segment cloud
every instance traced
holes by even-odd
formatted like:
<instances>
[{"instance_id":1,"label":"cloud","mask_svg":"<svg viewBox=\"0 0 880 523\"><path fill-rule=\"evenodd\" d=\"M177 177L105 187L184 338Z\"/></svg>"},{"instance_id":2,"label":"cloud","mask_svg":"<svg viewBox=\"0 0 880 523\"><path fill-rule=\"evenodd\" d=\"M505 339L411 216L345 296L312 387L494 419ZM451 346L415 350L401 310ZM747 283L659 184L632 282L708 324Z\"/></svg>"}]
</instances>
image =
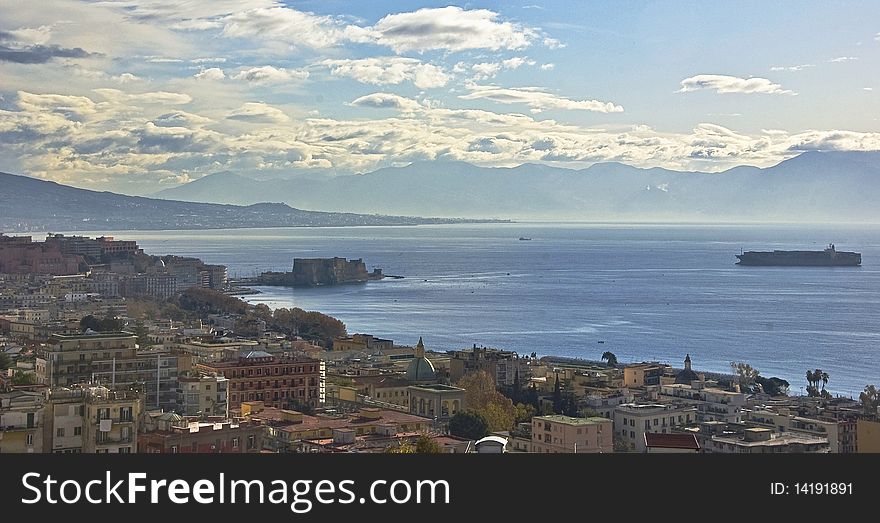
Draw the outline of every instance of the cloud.
<instances>
[{"instance_id":1,"label":"cloud","mask_svg":"<svg viewBox=\"0 0 880 523\"><path fill-rule=\"evenodd\" d=\"M386 108L395 109L404 112L411 112L422 108L421 104L414 100L390 93L374 93L357 98L350 103L351 106L359 107Z\"/></svg>"},{"instance_id":2,"label":"cloud","mask_svg":"<svg viewBox=\"0 0 880 523\"><path fill-rule=\"evenodd\" d=\"M547 71L552 70L556 67L554 63L545 63L540 66L541 71L542 70L543 70Z\"/></svg>"},{"instance_id":3,"label":"cloud","mask_svg":"<svg viewBox=\"0 0 880 523\"><path fill-rule=\"evenodd\" d=\"M486 9L467 10L453 6L439 8L425 8L412 12L390 14L384 17L371 27L365 28L351 28L347 31L348 37L356 41L371 42L391 48L398 53L442 50L454 52L474 49L505 50L515 50L527 47L538 35L537 30L507 21L499 21L499 14Z\"/></svg>"},{"instance_id":4,"label":"cloud","mask_svg":"<svg viewBox=\"0 0 880 523\"><path fill-rule=\"evenodd\" d=\"M840 63L850 61L854 61L858 60L858 57L846 56L842 56L834 58L828 60L829 63Z\"/></svg>"},{"instance_id":5,"label":"cloud","mask_svg":"<svg viewBox=\"0 0 880 523\"><path fill-rule=\"evenodd\" d=\"M867 91L873 91L873 88L871 87L863 87L862 90Z\"/></svg>"},{"instance_id":6,"label":"cloud","mask_svg":"<svg viewBox=\"0 0 880 523\"><path fill-rule=\"evenodd\" d=\"M781 85L773 83L769 79L753 77L747 79L733 76L721 75L697 75L681 80L681 88L678 92L690 92L704 89L713 90L718 93L743 93L786 94L795 95L793 91L783 89Z\"/></svg>"},{"instance_id":7,"label":"cloud","mask_svg":"<svg viewBox=\"0 0 880 523\"><path fill-rule=\"evenodd\" d=\"M215 63L225 63L228 59L224 57L203 57L199 58L191 59L190 62L194 64Z\"/></svg>"},{"instance_id":8,"label":"cloud","mask_svg":"<svg viewBox=\"0 0 880 523\"><path fill-rule=\"evenodd\" d=\"M214 122L211 119L195 114L183 111L176 111L163 114L153 119L152 123L161 127L196 127L208 124Z\"/></svg>"},{"instance_id":9,"label":"cloud","mask_svg":"<svg viewBox=\"0 0 880 523\"><path fill-rule=\"evenodd\" d=\"M42 25L37 27L22 27L17 29L5 31L0 31L0 42L10 42L28 46L47 44L51 38L52 30L52 25Z\"/></svg>"},{"instance_id":10,"label":"cloud","mask_svg":"<svg viewBox=\"0 0 880 523\"><path fill-rule=\"evenodd\" d=\"M279 68L268 66L254 67L242 70L232 76L233 79L246 81L251 83L262 84L287 82L297 80L303 80L309 78L309 72L305 70Z\"/></svg>"},{"instance_id":11,"label":"cloud","mask_svg":"<svg viewBox=\"0 0 880 523\"><path fill-rule=\"evenodd\" d=\"M378 85L400 84L405 81L410 81L417 87L423 89L442 87L447 84L450 78L443 68L432 64L424 63L414 58L394 57L373 57L375 58L325 60L321 63L329 67L333 75L349 77L363 83Z\"/></svg>"},{"instance_id":12,"label":"cloud","mask_svg":"<svg viewBox=\"0 0 880 523\"><path fill-rule=\"evenodd\" d=\"M215 67L204 69L194 75L194 78L202 80L211 80L215 81L224 79L226 76L222 69Z\"/></svg>"},{"instance_id":13,"label":"cloud","mask_svg":"<svg viewBox=\"0 0 880 523\"><path fill-rule=\"evenodd\" d=\"M131 73L122 73L118 75L112 76L111 77L112 80L118 83L123 84L134 82L142 80L143 79Z\"/></svg>"},{"instance_id":14,"label":"cloud","mask_svg":"<svg viewBox=\"0 0 880 523\"><path fill-rule=\"evenodd\" d=\"M332 47L344 39L342 23L332 17L316 15L286 7L274 7L251 9L230 14L222 19L223 28L222 33L226 37L255 38L284 42L294 46L316 49Z\"/></svg>"},{"instance_id":15,"label":"cloud","mask_svg":"<svg viewBox=\"0 0 880 523\"><path fill-rule=\"evenodd\" d=\"M160 56L149 56L145 58L148 63L183 63L184 61L183 59L170 57Z\"/></svg>"},{"instance_id":16,"label":"cloud","mask_svg":"<svg viewBox=\"0 0 880 523\"><path fill-rule=\"evenodd\" d=\"M19 47L6 45L0 45L0 62L10 62L24 64L42 64L57 58L88 58L98 55L86 51L81 48L64 48L57 45L32 45ZM0 33L0 40L1 42L3 33Z\"/></svg>"},{"instance_id":17,"label":"cloud","mask_svg":"<svg viewBox=\"0 0 880 523\"><path fill-rule=\"evenodd\" d=\"M473 64L470 68L474 73L472 80L477 81L485 80L496 76L500 71L516 69L524 65L534 66L537 62L527 57L513 57L499 62L485 62ZM456 66L457 72L464 72L467 68L463 62L459 62Z\"/></svg>"},{"instance_id":18,"label":"cloud","mask_svg":"<svg viewBox=\"0 0 880 523\"><path fill-rule=\"evenodd\" d=\"M815 64L799 64L801 65L787 66L774 66L769 69L772 71L777 72L781 71L796 72L801 71L805 69L815 67Z\"/></svg>"},{"instance_id":19,"label":"cloud","mask_svg":"<svg viewBox=\"0 0 880 523\"><path fill-rule=\"evenodd\" d=\"M93 91L111 102L120 103L139 103L169 105L179 105L191 103L192 99L188 94L162 91L137 93L129 93L117 89L105 88L100 88Z\"/></svg>"},{"instance_id":20,"label":"cloud","mask_svg":"<svg viewBox=\"0 0 880 523\"><path fill-rule=\"evenodd\" d=\"M531 108L531 112L536 113L550 109L575 110L582 110L606 113L623 112L623 107L610 102L604 102L593 100L574 100L556 95L537 87L504 88L492 85L476 85L472 84L467 87L471 92L466 95L459 96L460 99L469 100L476 100L483 99L504 104L526 104Z\"/></svg>"},{"instance_id":21,"label":"cloud","mask_svg":"<svg viewBox=\"0 0 880 523\"><path fill-rule=\"evenodd\" d=\"M226 117L227 119L247 122L252 123L264 123L279 124L289 122L290 118L280 110L264 103L252 102L243 104L241 107L229 113Z\"/></svg>"}]
</instances>

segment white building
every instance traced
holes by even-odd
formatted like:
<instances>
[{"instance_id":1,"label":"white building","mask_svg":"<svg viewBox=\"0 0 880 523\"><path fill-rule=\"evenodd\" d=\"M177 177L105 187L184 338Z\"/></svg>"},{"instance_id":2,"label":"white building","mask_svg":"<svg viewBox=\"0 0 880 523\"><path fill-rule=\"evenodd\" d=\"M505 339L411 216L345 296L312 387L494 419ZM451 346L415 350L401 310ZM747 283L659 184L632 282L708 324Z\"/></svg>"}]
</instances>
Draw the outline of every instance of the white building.
<instances>
[{"instance_id":1,"label":"white building","mask_svg":"<svg viewBox=\"0 0 880 523\"><path fill-rule=\"evenodd\" d=\"M697 409L693 406L681 404L644 404L630 403L617 406L614 412L614 433L617 440L625 442L631 451L643 453L646 449L644 433L670 433L673 427L695 423L697 419Z\"/></svg>"}]
</instances>

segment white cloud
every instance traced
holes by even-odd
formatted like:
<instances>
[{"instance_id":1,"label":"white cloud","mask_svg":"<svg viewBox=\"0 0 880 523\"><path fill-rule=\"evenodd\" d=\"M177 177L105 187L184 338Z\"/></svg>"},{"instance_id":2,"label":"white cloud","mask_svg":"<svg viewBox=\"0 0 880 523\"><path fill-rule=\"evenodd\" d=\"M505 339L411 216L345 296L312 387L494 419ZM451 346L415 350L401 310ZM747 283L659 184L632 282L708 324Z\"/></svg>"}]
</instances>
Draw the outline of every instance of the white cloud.
<instances>
[{"instance_id":1,"label":"white cloud","mask_svg":"<svg viewBox=\"0 0 880 523\"><path fill-rule=\"evenodd\" d=\"M181 63L185 61L183 59L163 56L149 56L144 59L150 63Z\"/></svg>"},{"instance_id":2,"label":"white cloud","mask_svg":"<svg viewBox=\"0 0 880 523\"><path fill-rule=\"evenodd\" d=\"M834 58L828 60L829 63L840 63L850 61L854 61L858 60L858 57L846 56L842 56Z\"/></svg>"},{"instance_id":3,"label":"white cloud","mask_svg":"<svg viewBox=\"0 0 880 523\"><path fill-rule=\"evenodd\" d=\"M753 77L748 79L733 76L721 75L697 75L681 80L681 88L678 92L689 92L706 89L713 90L718 93L753 93L776 94L797 94L792 91L783 89L781 85L773 83L769 79Z\"/></svg>"},{"instance_id":4,"label":"white cloud","mask_svg":"<svg viewBox=\"0 0 880 523\"><path fill-rule=\"evenodd\" d=\"M224 57L204 57L200 58L191 59L190 62L195 64L214 63L224 63L228 60Z\"/></svg>"},{"instance_id":5,"label":"white cloud","mask_svg":"<svg viewBox=\"0 0 880 523\"><path fill-rule=\"evenodd\" d=\"M573 100L547 92L541 88L533 87L507 88L491 85L476 85L472 84L467 87L472 92L458 97L465 100L474 100L483 99L504 104L526 104L531 108L531 112L536 113L550 109L575 110L582 110L607 113L622 112L624 108L611 102L603 102L595 100Z\"/></svg>"},{"instance_id":6,"label":"white cloud","mask_svg":"<svg viewBox=\"0 0 880 523\"><path fill-rule=\"evenodd\" d=\"M243 104L240 108L230 112L227 116L227 119L236 120L252 123L262 123L279 124L289 122L290 118L281 110L261 102L251 102Z\"/></svg>"},{"instance_id":7,"label":"white cloud","mask_svg":"<svg viewBox=\"0 0 880 523\"><path fill-rule=\"evenodd\" d=\"M542 70L543 70L547 71L552 70L556 67L554 63L545 63L540 66L541 71Z\"/></svg>"},{"instance_id":8,"label":"white cloud","mask_svg":"<svg viewBox=\"0 0 880 523\"><path fill-rule=\"evenodd\" d=\"M390 93L374 93L357 98L350 103L350 106L394 109L402 112L409 113L423 108L423 106L414 100Z\"/></svg>"},{"instance_id":9,"label":"white cloud","mask_svg":"<svg viewBox=\"0 0 880 523\"><path fill-rule=\"evenodd\" d=\"M871 87L863 87L862 89L865 91L873 91L873 88Z\"/></svg>"},{"instance_id":10,"label":"white cloud","mask_svg":"<svg viewBox=\"0 0 880 523\"><path fill-rule=\"evenodd\" d=\"M390 14L379 20L374 26L366 28L350 28L348 32L349 37L356 41L367 42L371 41L390 48L399 53L415 51L420 52L432 50L460 51L472 49L511 50L526 48L538 35L536 30L508 21L499 21L498 13L485 9L467 10L454 6L448 6L441 8L424 8L413 12Z\"/></svg>"},{"instance_id":11,"label":"white cloud","mask_svg":"<svg viewBox=\"0 0 880 523\"><path fill-rule=\"evenodd\" d=\"M215 81L224 79L226 76L222 69L215 67L204 69L194 75L194 78L202 80L211 80Z\"/></svg>"},{"instance_id":12,"label":"white cloud","mask_svg":"<svg viewBox=\"0 0 880 523\"><path fill-rule=\"evenodd\" d=\"M774 66L769 69L772 71L777 72L781 71L796 72L801 71L805 69L815 67L815 64L799 64L801 65L787 66Z\"/></svg>"},{"instance_id":13,"label":"white cloud","mask_svg":"<svg viewBox=\"0 0 880 523\"><path fill-rule=\"evenodd\" d=\"M229 37L254 38L284 42L295 47L303 47L318 49L334 46L343 39L343 28L340 22L330 16L321 16L281 6L274 6L240 11L222 18L223 28L222 35Z\"/></svg>"},{"instance_id":14,"label":"white cloud","mask_svg":"<svg viewBox=\"0 0 880 523\"><path fill-rule=\"evenodd\" d=\"M111 77L112 80L118 83L123 84L134 82L142 80L143 79L131 73L122 73L118 75L112 76Z\"/></svg>"},{"instance_id":15,"label":"white cloud","mask_svg":"<svg viewBox=\"0 0 880 523\"><path fill-rule=\"evenodd\" d=\"M109 101L117 103L140 103L170 105L180 105L190 103L193 99L187 94L161 91L138 93L129 93L116 89L104 88L93 90Z\"/></svg>"},{"instance_id":16,"label":"white cloud","mask_svg":"<svg viewBox=\"0 0 880 523\"><path fill-rule=\"evenodd\" d=\"M405 81L410 81L417 87L424 89L441 87L447 84L450 76L441 67L431 64L424 63L417 59L400 57L373 57L375 58L326 60L321 63L330 68L332 74L352 78L362 83L377 85L399 84Z\"/></svg>"},{"instance_id":17,"label":"white cloud","mask_svg":"<svg viewBox=\"0 0 880 523\"><path fill-rule=\"evenodd\" d=\"M278 68L269 65L245 69L232 76L233 79L245 81L258 84L279 83L305 79L309 77L309 72L305 70Z\"/></svg>"},{"instance_id":18,"label":"white cloud","mask_svg":"<svg viewBox=\"0 0 880 523\"><path fill-rule=\"evenodd\" d=\"M36 45L42 45L48 43L52 34L52 25L42 25L37 27L23 27L16 29L5 31L9 36L12 41L18 44L31 46Z\"/></svg>"},{"instance_id":19,"label":"white cloud","mask_svg":"<svg viewBox=\"0 0 880 523\"><path fill-rule=\"evenodd\" d=\"M537 62L527 57L513 57L499 62L485 62L473 64L470 69L475 73L472 80L477 81L485 80L496 76L500 71L516 69L524 65L534 66ZM463 61L456 65L458 72L462 72L467 69Z\"/></svg>"}]
</instances>

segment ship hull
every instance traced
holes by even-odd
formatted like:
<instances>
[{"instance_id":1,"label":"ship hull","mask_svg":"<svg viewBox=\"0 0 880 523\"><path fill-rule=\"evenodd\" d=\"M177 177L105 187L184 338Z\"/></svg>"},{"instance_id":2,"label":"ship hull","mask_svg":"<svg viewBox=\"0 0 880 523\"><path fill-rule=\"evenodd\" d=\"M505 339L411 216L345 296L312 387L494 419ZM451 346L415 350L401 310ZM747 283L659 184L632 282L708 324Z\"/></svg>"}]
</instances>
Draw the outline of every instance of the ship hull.
<instances>
[{"instance_id":1,"label":"ship hull","mask_svg":"<svg viewBox=\"0 0 880 523\"><path fill-rule=\"evenodd\" d=\"M754 266L811 266L834 267L852 267L861 265L861 254L852 252L800 251L783 251L761 252L750 251L736 256L738 260L737 265Z\"/></svg>"}]
</instances>

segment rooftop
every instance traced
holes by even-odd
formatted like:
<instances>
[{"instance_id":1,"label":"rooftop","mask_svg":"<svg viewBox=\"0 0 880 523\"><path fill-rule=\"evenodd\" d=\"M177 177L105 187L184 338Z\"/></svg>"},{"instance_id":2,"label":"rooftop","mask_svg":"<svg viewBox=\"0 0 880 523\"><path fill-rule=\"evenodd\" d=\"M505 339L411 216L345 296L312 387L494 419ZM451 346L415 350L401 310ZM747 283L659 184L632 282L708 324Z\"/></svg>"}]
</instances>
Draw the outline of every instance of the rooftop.
<instances>
[{"instance_id":1,"label":"rooftop","mask_svg":"<svg viewBox=\"0 0 880 523\"><path fill-rule=\"evenodd\" d=\"M645 433L645 442L647 447L652 448L680 449L693 450L699 450L700 446L695 435L691 433L675 433L671 434L649 433Z\"/></svg>"},{"instance_id":2,"label":"rooftop","mask_svg":"<svg viewBox=\"0 0 880 523\"><path fill-rule=\"evenodd\" d=\"M466 390L461 388L453 386L441 384L425 384L423 385L414 385L410 387L412 388L431 391L436 392L463 392Z\"/></svg>"},{"instance_id":3,"label":"rooftop","mask_svg":"<svg viewBox=\"0 0 880 523\"><path fill-rule=\"evenodd\" d=\"M532 419L537 420L564 424L576 426L593 425L593 424L609 422L612 421L607 418L599 417L579 418L562 415L549 415L545 416L537 416Z\"/></svg>"},{"instance_id":4,"label":"rooftop","mask_svg":"<svg viewBox=\"0 0 880 523\"><path fill-rule=\"evenodd\" d=\"M112 332L95 332L88 334L63 334L53 333L52 338L61 341L84 340L116 338L136 338L136 334L126 331L116 331Z\"/></svg>"}]
</instances>

